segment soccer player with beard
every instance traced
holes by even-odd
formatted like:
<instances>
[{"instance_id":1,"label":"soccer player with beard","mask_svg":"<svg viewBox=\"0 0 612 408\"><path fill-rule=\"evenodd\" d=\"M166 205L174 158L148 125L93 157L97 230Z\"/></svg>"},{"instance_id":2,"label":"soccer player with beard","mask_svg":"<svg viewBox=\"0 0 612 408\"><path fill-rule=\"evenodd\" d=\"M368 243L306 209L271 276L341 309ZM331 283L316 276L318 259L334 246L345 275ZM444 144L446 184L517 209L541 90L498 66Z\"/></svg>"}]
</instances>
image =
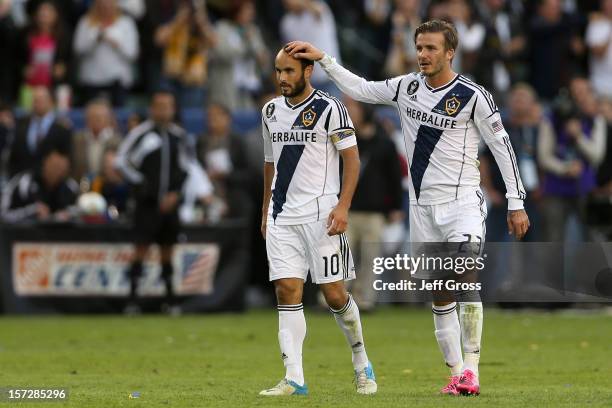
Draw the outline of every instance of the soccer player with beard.
<instances>
[{"instance_id":1,"label":"soccer player with beard","mask_svg":"<svg viewBox=\"0 0 612 408\"><path fill-rule=\"evenodd\" d=\"M399 112L407 155L410 161L410 239L412 243L443 243L448 247L456 244L458 253L464 247L476 248L480 254L485 237L486 206L480 187L478 148L481 135L491 150L500 169L507 189L508 209L508 230L521 240L530 225L522 204L526 196L519 174L516 159L496 106L489 92L462 75L455 73L451 65L458 43L457 31L451 23L439 20L432 20L422 24L416 29L414 38L420 71L379 82L368 81L352 73L336 63L334 59L309 43L296 41L289 44L284 50L295 57L317 61L339 88L352 98L363 102L396 106ZM433 293L433 313L436 339L451 371L451 380L440 392L452 395L478 395L480 391L478 374L483 316L483 310L479 291L440 292ZM421 276L418 271L416 277L430 279L431 275ZM461 313L457 314L457 302Z\"/></svg>"},{"instance_id":2,"label":"soccer player with beard","mask_svg":"<svg viewBox=\"0 0 612 408\"><path fill-rule=\"evenodd\" d=\"M312 87L310 80L314 67L313 61L295 59L281 49L275 60L275 68L282 95L271 100L262 108L262 124L264 144L264 192L261 231L265 239L271 280L274 284L278 302L279 324L278 336L282 357L286 370L285 378L272 388L261 391L262 396L304 395L308 393L302 366L302 345L307 331L302 302L303 286L309 272L313 282L318 284L337 322L351 347L356 389L359 394L374 394L377 390L373 369L366 353L358 307L346 290L344 280L354 279L355 273L352 257L345 233L348 221L348 212L358 179L360 164L354 128L345 108L340 101ZM343 161L342 189L340 188L339 161L341 156Z\"/></svg>"}]
</instances>

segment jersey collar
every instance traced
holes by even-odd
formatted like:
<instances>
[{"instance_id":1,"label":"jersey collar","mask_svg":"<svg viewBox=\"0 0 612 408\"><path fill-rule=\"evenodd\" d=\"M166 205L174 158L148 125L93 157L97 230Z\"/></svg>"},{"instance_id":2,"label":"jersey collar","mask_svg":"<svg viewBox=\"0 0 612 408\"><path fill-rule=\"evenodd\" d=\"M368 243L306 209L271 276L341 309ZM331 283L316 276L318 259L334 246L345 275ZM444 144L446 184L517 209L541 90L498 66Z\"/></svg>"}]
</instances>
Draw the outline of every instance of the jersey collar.
<instances>
[{"instance_id":1,"label":"jersey collar","mask_svg":"<svg viewBox=\"0 0 612 408\"><path fill-rule=\"evenodd\" d=\"M435 93L448 88L449 87L457 81L460 75L456 74L454 78L446 84L436 88L431 87L427 82L425 76L423 76L423 81L426 86L430 91Z\"/></svg>"},{"instance_id":2,"label":"jersey collar","mask_svg":"<svg viewBox=\"0 0 612 408\"><path fill-rule=\"evenodd\" d=\"M302 106L307 103L312 99L316 92L316 89L313 88L313 90L309 96L303 101L300 103L296 105L292 105L288 102L287 98L284 98L286 105L293 110L294 110Z\"/></svg>"}]
</instances>

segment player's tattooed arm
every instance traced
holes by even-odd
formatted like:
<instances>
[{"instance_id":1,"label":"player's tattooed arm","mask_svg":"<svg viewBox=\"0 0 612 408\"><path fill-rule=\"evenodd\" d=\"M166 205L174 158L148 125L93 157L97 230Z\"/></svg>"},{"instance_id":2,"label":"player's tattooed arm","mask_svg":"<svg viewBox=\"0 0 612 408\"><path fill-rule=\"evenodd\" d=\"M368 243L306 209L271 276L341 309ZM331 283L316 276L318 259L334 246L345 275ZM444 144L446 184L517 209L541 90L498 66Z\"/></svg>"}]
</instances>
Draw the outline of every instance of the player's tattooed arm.
<instances>
[{"instance_id":1,"label":"player's tattooed arm","mask_svg":"<svg viewBox=\"0 0 612 408\"><path fill-rule=\"evenodd\" d=\"M329 215L327 223L328 235L337 235L345 232L348 225L348 213L357 184L359 176L360 166L360 162L358 149L356 145L339 151L342 158L343 166L342 188L340 194L339 202Z\"/></svg>"},{"instance_id":2,"label":"player's tattooed arm","mask_svg":"<svg viewBox=\"0 0 612 408\"><path fill-rule=\"evenodd\" d=\"M261 232L265 241L266 237L266 232L267 220L268 208L272 193L272 182L274 175L275 170L273 162L264 162L264 189L262 209Z\"/></svg>"}]
</instances>

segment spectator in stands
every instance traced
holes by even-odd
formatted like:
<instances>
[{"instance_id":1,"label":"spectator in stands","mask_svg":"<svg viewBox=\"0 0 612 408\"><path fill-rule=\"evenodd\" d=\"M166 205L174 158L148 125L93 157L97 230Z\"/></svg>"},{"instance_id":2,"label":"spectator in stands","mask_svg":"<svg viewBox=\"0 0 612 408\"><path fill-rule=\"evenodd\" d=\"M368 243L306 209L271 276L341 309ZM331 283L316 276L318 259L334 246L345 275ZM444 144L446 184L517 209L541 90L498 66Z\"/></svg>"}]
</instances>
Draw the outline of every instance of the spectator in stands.
<instances>
[{"instance_id":1,"label":"spectator in stands","mask_svg":"<svg viewBox=\"0 0 612 408\"><path fill-rule=\"evenodd\" d=\"M14 60L17 53L16 40L17 29L11 15L11 2L7 1L0 2L0 59L3 61L9 61ZM15 60L15 63L6 63L0 64L0 100L9 103L13 103L16 98L17 86L18 82L16 78L22 67Z\"/></svg>"},{"instance_id":2,"label":"spectator in stands","mask_svg":"<svg viewBox=\"0 0 612 408\"><path fill-rule=\"evenodd\" d=\"M417 26L421 24L420 11L420 2L416 0L396 0L395 3L396 8L392 15L392 43L387 57L385 71L391 76L403 75L408 72L413 72L418 70L417 63L416 50L414 42L414 33Z\"/></svg>"},{"instance_id":3,"label":"spectator in stands","mask_svg":"<svg viewBox=\"0 0 612 408\"><path fill-rule=\"evenodd\" d=\"M539 230L538 225L540 217L539 208L541 196L537 155L538 135L540 123L542 119L542 110L538 103L537 96L532 87L524 83L518 83L512 89L509 96L507 116L504 113L504 125L515 153L519 170L527 196L524 203L525 207L529 214L532 227L523 239L536 242ZM506 199L504 195L505 187L503 179L492 154L490 149L486 148L480 156L480 168L482 184L487 196L487 200L490 205L487 218L487 241L496 242L508 241L511 237L507 234L507 212Z\"/></svg>"},{"instance_id":4,"label":"spectator in stands","mask_svg":"<svg viewBox=\"0 0 612 408\"><path fill-rule=\"evenodd\" d=\"M478 64L477 59L484 42L486 31L484 25L479 19L477 14L471 5L465 0L448 0L446 6L446 13L450 19L455 25L460 39L458 48L453 61L453 66L456 71L461 72L465 75L472 76Z\"/></svg>"},{"instance_id":5,"label":"spectator in stands","mask_svg":"<svg viewBox=\"0 0 612 408\"><path fill-rule=\"evenodd\" d=\"M179 101L179 106L186 107L202 106L204 102L204 85L207 80L208 50L217 40L208 18L205 3L201 1L181 1L176 14L169 22L158 27L155 33L155 44L163 50L163 73L162 86L173 90Z\"/></svg>"},{"instance_id":6,"label":"spectator in stands","mask_svg":"<svg viewBox=\"0 0 612 408\"><path fill-rule=\"evenodd\" d=\"M329 7L324 1L318 0L282 0L287 14L282 17L280 30L281 36L281 40L286 43L296 40L306 41L325 51L329 55L333 56L340 64L341 58L335 20L333 15ZM314 88L339 96L341 94L321 69L314 69L311 81Z\"/></svg>"},{"instance_id":7,"label":"spectator in stands","mask_svg":"<svg viewBox=\"0 0 612 408\"><path fill-rule=\"evenodd\" d=\"M140 309L136 301L138 283L143 271L143 262L151 244L155 243L160 246L162 276L166 289L166 303L164 307L171 314L180 313L180 308L175 302L173 282L174 272L172 262L173 247L177 241L180 228L178 209L182 187L187 175L187 165L185 147L185 131L173 122L176 115L176 104L174 95L166 91L158 91L152 97L150 111L151 118L136 128L122 141L116 159L115 164L125 178L130 183L136 205L133 214L135 237L135 255L129 270L130 282L130 297L125 312L129 314L138 313Z\"/></svg>"},{"instance_id":8,"label":"spectator in stands","mask_svg":"<svg viewBox=\"0 0 612 408\"><path fill-rule=\"evenodd\" d=\"M10 152L10 148L13 140L15 127L15 121L11 107L7 104L0 102L0 192L8 176L8 160Z\"/></svg>"},{"instance_id":9,"label":"spectator in stands","mask_svg":"<svg viewBox=\"0 0 612 408\"><path fill-rule=\"evenodd\" d=\"M49 220L60 221L67 221L70 217L70 207L74 205L78 194L78 184L73 180L69 178L70 164L69 156L65 152L57 150L49 150L43 157L41 163L34 169L15 175L9 182L3 191L1 209L2 219L7 222L18 222L28 220L34 220L45 221Z\"/></svg>"},{"instance_id":10,"label":"spectator in stands","mask_svg":"<svg viewBox=\"0 0 612 408\"><path fill-rule=\"evenodd\" d=\"M585 49L583 42L578 32L578 26L575 16L563 13L560 0L537 0L536 14L531 18L528 27L528 60L530 72L529 79L530 83L536 90L538 95L547 102L551 101L557 94L558 90L568 85L570 79L577 69L576 62L579 56L583 54Z\"/></svg>"},{"instance_id":11,"label":"spectator in stands","mask_svg":"<svg viewBox=\"0 0 612 408\"><path fill-rule=\"evenodd\" d=\"M9 172L11 176L28 169L32 169L50 150L57 150L70 157L71 151L72 133L66 122L56 116L53 100L49 88L39 86L32 89L32 114L17 123L14 140L11 147L9 162Z\"/></svg>"},{"instance_id":12,"label":"spectator in stands","mask_svg":"<svg viewBox=\"0 0 612 408\"><path fill-rule=\"evenodd\" d=\"M404 218L402 210L402 174L396 149L388 134L373 119L374 108L347 98L343 98L354 125L358 141L361 166L358 186L354 196L350 212L350 221L347 233L351 246L358 255L356 259L357 264L362 266L362 272L352 286L352 293L361 310L373 310L377 300L377 292L372 288L376 275L368 272L374 258L381 255L379 246L382 240L383 230L387 223L401 222Z\"/></svg>"},{"instance_id":13,"label":"spectator in stands","mask_svg":"<svg viewBox=\"0 0 612 408\"><path fill-rule=\"evenodd\" d=\"M80 19L74 37L74 49L77 59L78 69L77 82L80 88L81 104L85 104L90 100L101 96L109 98L114 106L123 106L126 99L126 92L132 85L134 81L135 62L139 52L139 40L137 28L131 17L122 14L117 5L117 0L95 0L87 14Z\"/></svg>"},{"instance_id":14,"label":"spectator in stands","mask_svg":"<svg viewBox=\"0 0 612 408\"><path fill-rule=\"evenodd\" d=\"M496 100L505 100L512 84L524 79L524 74L520 60L526 47L526 41L521 29L521 21L505 10L506 0L487 0L479 3L480 7L481 20L485 28L485 36L482 47L477 54L477 62L472 70L475 81L493 93Z\"/></svg>"},{"instance_id":15,"label":"spectator in stands","mask_svg":"<svg viewBox=\"0 0 612 408\"><path fill-rule=\"evenodd\" d=\"M109 213L117 216L126 214L127 204L129 196L129 186L122 177L119 171L115 166L115 162L117 153L117 145L111 144L107 144L101 154L101 167L99 172L97 172L91 183L91 191L101 194L105 199L107 203Z\"/></svg>"},{"instance_id":16,"label":"spectator in stands","mask_svg":"<svg viewBox=\"0 0 612 408\"><path fill-rule=\"evenodd\" d=\"M89 102L86 108L85 113L86 127L81 131L75 132L72 143L72 177L79 182L85 177L89 181L93 180L101 171L103 164L103 154L108 148L112 148L116 150L121 140L121 136L117 131L112 109L108 101L104 99L96 99Z\"/></svg>"},{"instance_id":17,"label":"spectator in stands","mask_svg":"<svg viewBox=\"0 0 612 408\"><path fill-rule=\"evenodd\" d=\"M71 44L69 35L64 26L54 2L50 1L42 1L38 6L32 21L21 37L20 51L22 51L22 59L24 67L24 87L42 86L48 87L66 82L70 58Z\"/></svg>"},{"instance_id":18,"label":"spectator in stands","mask_svg":"<svg viewBox=\"0 0 612 408\"><path fill-rule=\"evenodd\" d=\"M607 125L606 154L605 152L603 163L600 165L597 177L597 184L600 189L600 193L610 197L612 197L612 99L608 100L602 100L602 108L601 109L603 117L606 119Z\"/></svg>"},{"instance_id":19,"label":"spectator in stands","mask_svg":"<svg viewBox=\"0 0 612 408\"><path fill-rule=\"evenodd\" d=\"M391 17L393 6L393 0L361 0L361 5L357 6L355 1L345 0L328 3L332 9L338 26L343 34L341 41L342 45L343 59L347 65L352 67L363 76L377 80L381 80L388 77L380 63L389 52L392 41L392 26Z\"/></svg>"},{"instance_id":20,"label":"spectator in stands","mask_svg":"<svg viewBox=\"0 0 612 408\"><path fill-rule=\"evenodd\" d=\"M607 127L605 118L599 114L597 101L592 91L584 92L584 86L578 85L586 82L582 77L572 80L570 100L558 102L550 120L542 121L538 138L538 160L544 173L543 191L546 196L545 206L543 211L547 241L564 241L566 220L571 216L581 217L586 196L596 187L596 169L604 158Z\"/></svg>"},{"instance_id":21,"label":"spectator in stands","mask_svg":"<svg viewBox=\"0 0 612 408\"><path fill-rule=\"evenodd\" d=\"M228 216L245 215L250 209L250 203L245 191L249 187L251 178L248 168L248 163L244 141L241 135L233 133L231 127L232 119L230 110L222 105L218 104L213 104L208 107L207 116L208 132L199 138L197 146L198 157L205 169L214 187L215 194L226 200L229 208Z\"/></svg>"},{"instance_id":22,"label":"spectator in stands","mask_svg":"<svg viewBox=\"0 0 612 408\"><path fill-rule=\"evenodd\" d=\"M591 15L586 34L586 42L590 51L590 79L597 94L608 98L612 98L612 0L601 0L601 13L595 13Z\"/></svg>"},{"instance_id":23,"label":"spectator in stands","mask_svg":"<svg viewBox=\"0 0 612 408\"><path fill-rule=\"evenodd\" d=\"M270 72L270 56L260 31L255 22L255 6L252 0L240 0L230 10L230 18L220 20L215 27L218 40L215 47L211 50L209 91L211 103L217 103L225 106L233 112L237 109L254 109L256 105L256 98L262 88L262 73Z\"/></svg>"}]
</instances>

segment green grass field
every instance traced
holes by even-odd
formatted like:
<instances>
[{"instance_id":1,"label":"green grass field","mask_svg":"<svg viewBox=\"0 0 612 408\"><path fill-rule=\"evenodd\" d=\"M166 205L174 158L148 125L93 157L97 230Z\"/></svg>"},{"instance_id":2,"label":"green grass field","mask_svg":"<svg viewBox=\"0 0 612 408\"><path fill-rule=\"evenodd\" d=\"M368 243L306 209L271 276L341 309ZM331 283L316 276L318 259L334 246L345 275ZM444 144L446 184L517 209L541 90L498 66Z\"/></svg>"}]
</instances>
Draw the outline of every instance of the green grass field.
<instances>
[{"instance_id":1,"label":"green grass field","mask_svg":"<svg viewBox=\"0 0 612 408\"><path fill-rule=\"evenodd\" d=\"M273 399L257 396L260 390L274 385L284 374L277 343L277 314L273 311L172 318L153 316L131 318L90 316L82 317L0 318L0 387L69 387L70 395L68 402L53 403L49 406L92 407L228 407L265 406L328 407L513 406L528 407L551 406L612 406L612 317L599 313L566 312L558 314L526 312L512 313L486 309L481 367L482 396L454 398L437 395L448 374L434 339L431 313L425 309L388 308L363 317L368 353L375 366L379 387L377 396L359 396L354 393L349 349L333 318L327 313L306 311L308 333L304 347L305 374L310 390L310 396ZM0 403L7 406L42 406L38 404ZM138 399L129 399L131 392L141 392Z\"/></svg>"}]
</instances>

